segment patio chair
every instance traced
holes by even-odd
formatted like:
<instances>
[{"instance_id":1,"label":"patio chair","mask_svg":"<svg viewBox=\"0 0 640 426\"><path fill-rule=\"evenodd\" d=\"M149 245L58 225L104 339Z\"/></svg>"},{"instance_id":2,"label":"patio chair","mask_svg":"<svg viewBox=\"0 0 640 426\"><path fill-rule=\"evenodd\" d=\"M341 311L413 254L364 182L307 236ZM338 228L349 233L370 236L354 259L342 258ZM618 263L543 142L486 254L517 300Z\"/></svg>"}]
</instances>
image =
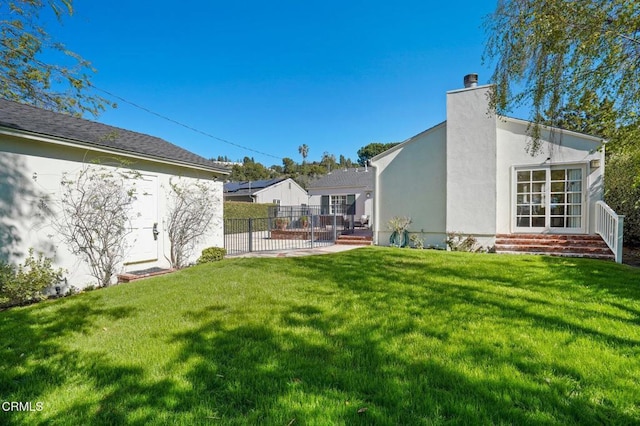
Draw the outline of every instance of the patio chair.
<instances>
[{"instance_id":1,"label":"patio chair","mask_svg":"<svg viewBox=\"0 0 640 426\"><path fill-rule=\"evenodd\" d=\"M364 228L368 228L369 226L369 219L368 215L361 215L360 219L359 220L355 220L354 225L356 227Z\"/></svg>"}]
</instances>

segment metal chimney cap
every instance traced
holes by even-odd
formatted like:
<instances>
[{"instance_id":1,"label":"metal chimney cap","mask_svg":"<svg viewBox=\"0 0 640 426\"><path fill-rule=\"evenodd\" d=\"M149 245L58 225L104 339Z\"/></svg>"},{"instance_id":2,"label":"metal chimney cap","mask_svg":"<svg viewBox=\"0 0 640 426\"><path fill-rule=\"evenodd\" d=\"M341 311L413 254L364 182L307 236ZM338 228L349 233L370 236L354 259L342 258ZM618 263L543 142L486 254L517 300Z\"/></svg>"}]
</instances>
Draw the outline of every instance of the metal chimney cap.
<instances>
[{"instance_id":1,"label":"metal chimney cap","mask_svg":"<svg viewBox=\"0 0 640 426\"><path fill-rule=\"evenodd\" d=\"M478 81L478 74L474 73L470 74L468 74L464 76L464 87L467 88L472 88L477 87Z\"/></svg>"}]
</instances>

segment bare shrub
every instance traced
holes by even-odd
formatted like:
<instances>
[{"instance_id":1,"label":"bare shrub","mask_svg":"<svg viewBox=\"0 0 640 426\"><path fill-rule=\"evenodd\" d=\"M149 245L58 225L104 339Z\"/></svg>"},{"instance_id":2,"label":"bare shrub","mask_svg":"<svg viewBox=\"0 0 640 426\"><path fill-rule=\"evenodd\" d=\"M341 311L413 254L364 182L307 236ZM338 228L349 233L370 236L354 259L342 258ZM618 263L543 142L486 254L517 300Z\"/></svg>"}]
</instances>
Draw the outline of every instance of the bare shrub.
<instances>
[{"instance_id":1,"label":"bare shrub","mask_svg":"<svg viewBox=\"0 0 640 426\"><path fill-rule=\"evenodd\" d=\"M187 266L187 262L197 243L200 242L212 225L215 215L215 206L221 203L221 200L207 181L184 181L180 179L170 179L170 185L168 215L167 223L168 235L170 242L170 261L172 268L179 269Z\"/></svg>"}]
</instances>

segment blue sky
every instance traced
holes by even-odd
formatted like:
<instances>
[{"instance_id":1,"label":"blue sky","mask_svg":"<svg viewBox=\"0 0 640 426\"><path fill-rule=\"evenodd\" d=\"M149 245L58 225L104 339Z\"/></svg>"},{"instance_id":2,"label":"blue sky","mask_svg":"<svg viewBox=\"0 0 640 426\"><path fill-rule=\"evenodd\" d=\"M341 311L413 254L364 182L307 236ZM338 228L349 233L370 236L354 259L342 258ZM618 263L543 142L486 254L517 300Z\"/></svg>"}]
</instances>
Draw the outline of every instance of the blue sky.
<instances>
[{"instance_id":1,"label":"blue sky","mask_svg":"<svg viewBox=\"0 0 640 426\"><path fill-rule=\"evenodd\" d=\"M235 160L250 156L266 165L281 164L282 156L302 161L297 148L304 143L310 147L309 160L319 160L324 152L356 159L357 149L371 142L395 142L404 140L445 119L445 92L462 87L463 75L474 72L480 74L480 84L489 83L491 64L482 65L485 37L483 18L494 10L496 2L460 0L453 2L398 1L233 1L194 1L186 2L113 0L109 1L75 0L73 17L65 19L63 27L50 26L51 33L73 51L90 61L99 72L91 79L96 86L198 130L269 155L244 150L190 130L114 99L120 107L103 113L97 121L158 136L208 158L225 155Z\"/></svg>"}]
</instances>

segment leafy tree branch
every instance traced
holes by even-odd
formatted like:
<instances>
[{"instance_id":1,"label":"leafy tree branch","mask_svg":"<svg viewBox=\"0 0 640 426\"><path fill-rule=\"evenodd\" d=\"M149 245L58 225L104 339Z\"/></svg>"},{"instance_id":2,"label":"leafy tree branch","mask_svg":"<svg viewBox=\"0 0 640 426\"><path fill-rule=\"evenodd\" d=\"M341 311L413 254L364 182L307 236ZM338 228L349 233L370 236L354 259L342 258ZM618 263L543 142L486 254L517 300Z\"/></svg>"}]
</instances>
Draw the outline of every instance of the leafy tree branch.
<instances>
[{"instance_id":1,"label":"leafy tree branch","mask_svg":"<svg viewBox=\"0 0 640 426\"><path fill-rule=\"evenodd\" d=\"M88 112L95 116L107 106L115 106L107 100L91 93L91 84L89 75L96 72L90 63L52 38L43 25L42 15L44 7L50 7L60 24L65 17L73 14L72 0L12 0L0 2L0 97L55 111L78 115ZM44 53L57 54L59 62L71 62L70 66L43 61Z\"/></svg>"}]
</instances>

